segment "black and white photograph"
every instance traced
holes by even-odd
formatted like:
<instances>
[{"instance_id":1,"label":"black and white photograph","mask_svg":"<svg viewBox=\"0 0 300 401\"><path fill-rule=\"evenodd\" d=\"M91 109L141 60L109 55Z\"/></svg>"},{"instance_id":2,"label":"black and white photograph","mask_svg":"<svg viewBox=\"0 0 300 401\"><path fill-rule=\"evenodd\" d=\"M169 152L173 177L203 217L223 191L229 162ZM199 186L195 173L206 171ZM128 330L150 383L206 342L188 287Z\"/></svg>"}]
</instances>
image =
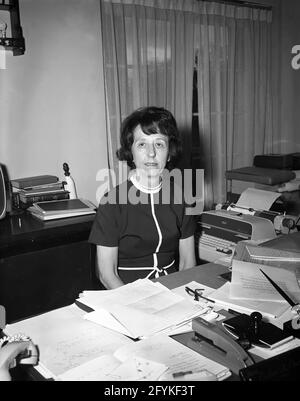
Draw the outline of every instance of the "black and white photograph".
<instances>
[{"instance_id":1,"label":"black and white photograph","mask_svg":"<svg viewBox=\"0 0 300 401\"><path fill-rule=\"evenodd\" d=\"M97 382L99 397L120 397L124 399L179 397L199 398L203 393L203 382L275 382L300 381L300 371L300 1L294 0L0 0L0 382Z\"/></svg>"}]
</instances>

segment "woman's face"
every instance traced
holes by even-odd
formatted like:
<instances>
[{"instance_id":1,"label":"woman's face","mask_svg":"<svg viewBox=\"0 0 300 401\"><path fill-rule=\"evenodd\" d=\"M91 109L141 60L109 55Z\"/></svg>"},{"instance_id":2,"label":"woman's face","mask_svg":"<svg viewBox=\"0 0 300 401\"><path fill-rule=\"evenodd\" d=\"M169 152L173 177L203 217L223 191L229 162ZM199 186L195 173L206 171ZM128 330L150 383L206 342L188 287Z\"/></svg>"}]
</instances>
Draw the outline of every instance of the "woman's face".
<instances>
[{"instance_id":1,"label":"woman's face","mask_svg":"<svg viewBox=\"0 0 300 401\"><path fill-rule=\"evenodd\" d=\"M165 167L168 160L169 148L169 141L167 136L162 134L156 134L148 135L144 133L139 124L134 131L134 141L131 150L138 175L143 179L147 178L152 180L156 178L159 179L160 176Z\"/></svg>"}]
</instances>

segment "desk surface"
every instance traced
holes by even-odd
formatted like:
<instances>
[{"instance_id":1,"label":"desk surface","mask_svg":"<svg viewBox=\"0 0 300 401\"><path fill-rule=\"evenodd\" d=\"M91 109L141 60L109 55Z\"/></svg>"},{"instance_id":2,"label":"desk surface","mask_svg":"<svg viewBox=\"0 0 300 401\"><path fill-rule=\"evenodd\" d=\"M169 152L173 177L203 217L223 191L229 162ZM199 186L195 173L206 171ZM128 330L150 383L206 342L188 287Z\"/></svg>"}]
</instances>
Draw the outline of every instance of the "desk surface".
<instances>
[{"instance_id":1,"label":"desk surface","mask_svg":"<svg viewBox=\"0 0 300 401\"><path fill-rule=\"evenodd\" d=\"M218 288L226 282L224 278L218 277L222 274L228 272L228 268L224 266L212 263L208 263L190 269L174 273L167 276L163 276L158 279L156 279L168 288L171 289L181 286L190 282L195 281L207 286L214 288Z\"/></svg>"}]
</instances>

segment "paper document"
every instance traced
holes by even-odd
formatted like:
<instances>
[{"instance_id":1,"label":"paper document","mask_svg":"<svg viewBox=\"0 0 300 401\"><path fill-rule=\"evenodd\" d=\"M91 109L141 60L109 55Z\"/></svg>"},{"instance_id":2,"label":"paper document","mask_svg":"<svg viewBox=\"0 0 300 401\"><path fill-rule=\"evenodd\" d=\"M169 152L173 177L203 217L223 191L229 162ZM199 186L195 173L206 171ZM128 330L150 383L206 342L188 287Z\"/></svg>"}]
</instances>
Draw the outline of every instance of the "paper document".
<instances>
[{"instance_id":1,"label":"paper document","mask_svg":"<svg viewBox=\"0 0 300 401\"><path fill-rule=\"evenodd\" d=\"M133 343L128 346L121 347L115 352L115 356L120 360L124 361L131 357L136 356L151 360L163 364L169 368L167 373L171 375L182 372L199 372L205 370L215 375L218 380L223 380L231 375L231 374L228 368L206 357L187 347L175 340L167 336L159 335ZM169 379L167 375L165 379Z\"/></svg>"},{"instance_id":2,"label":"paper document","mask_svg":"<svg viewBox=\"0 0 300 401\"><path fill-rule=\"evenodd\" d=\"M255 346L251 347L248 352L249 352L254 355L258 356L264 359L270 358L288 351L295 348L300 347L300 339L296 338L294 338L294 339L290 341L272 349L270 348L266 348Z\"/></svg>"},{"instance_id":3,"label":"paper document","mask_svg":"<svg viewBox=\"0 0 300 401\"><path fill-rule=\"evenodd\" d=\"M266 246L258 246L244 242L237 243L235 259L264 265L268 265L278 267L295 272L298 282L300 279L300 253L298 252L279 249L274 248L270 248Z\"/></svg>"},{"instance_id":4,"label":"paper document","mask_svg":"<svg viewBox=\"0 0 300 401\"><path fill-rule=\"evenodd\" d=\"M251 208L257 210L269 210L273 204L281 195L280 193L272 192L258 189L254 188L247 188L240 196L236 205L236 206L244 208Z\"/></svg>"},{"instance_id":5,"label":"paper document","mask_svg":"<svg viewBox=\"0 0 300 401\"><path fill-rule=\"evenodd\" d=\"M36 368L40 373L49 377L55 377L67 371L84 363L106 354L111 354L122 345L133 342L129 338L83 319L84 312L79 309L75 304L70 306L59 309L6 326L5 330L8 335L13 335L21 332L31 337L33 342L38 345L40 352L40 363Z\"/></svg>"},{"instance_id":6,"label":"paper document","mask_svg":"<svg viewBox=\"0 0 300 401\"><path fill-rule=\"evenodd\" d=\"M237 260L233 260L232 265L232 277L230 287L230 298L234 299L238 299L281 302L285 303L287 302L267 279L261 271L265 272L274 282L280 286L282 290L286 292L293 300L296 303L300 302L300 289L294 272L276 267L241 261Z\"/></svg>"},{"instance_id":7,"label":"paper document","mask_svg":"<svg viewBox=\"0 0 300 401\"><path fill-rule=\"evenodd\" d=\"M133 338L147 337L183 324L188 322L194 317L199 316L207 311L207 306L204 307L199 304L195 304L190 300L178 295L159 283L154 283L150 280L144 279L123 286L114 290L93 292L85 291L79 301L95 310L85 315L85 319L89 320L127 335Z\"/></svg>"},{"instance_id":8,"label":"paper document","mask_svg":"<svg viewBox=\"0 0 300 401\"><path fill-rule=\"evenodd\" d=\"M138 357L130 357L123 362L119 360L113 355L104 355L104 356L97 358L82 365L72 369L59 376L58 378L63 381L141 381L156 381L160 379L162 375L169 369L164 365L153 361Z\"/></svg>"},{"instance_id":9,"label":"paper document","mask_svg":"<svg viewBox=\"0 0 300 401\"><path fill-rule=\"evenodd\" d=\"M210 298L211 298L215 301L217 305L222 306L226 309L231 309L241 313L245 313L249 315L253 312L256 311L260 312L263 316L269 319L279 317L285 312L290 309L290 305L286 302L278 302L266 301L250 300L234 299L230 298L230 283L228 282L221 287L210 294Z\"/></svg>"},{"instance_id":10,"label":"paper document","mask_svg":"<svg viewBox=\"0 0 300 401\"><path fill-rule=\"evenodd\" d=\"M217 380L223 380L231 375L228 368L205 357L167 336L163 335L159 335L153 337L126 345L119 348L111 355L104 355L70 370L59 376L59 380L78 381L90 380L113 381L125 381L174 380L173 374L188 372L197 372L206 371L214 375Z\"/></svg>"}]
</instances>

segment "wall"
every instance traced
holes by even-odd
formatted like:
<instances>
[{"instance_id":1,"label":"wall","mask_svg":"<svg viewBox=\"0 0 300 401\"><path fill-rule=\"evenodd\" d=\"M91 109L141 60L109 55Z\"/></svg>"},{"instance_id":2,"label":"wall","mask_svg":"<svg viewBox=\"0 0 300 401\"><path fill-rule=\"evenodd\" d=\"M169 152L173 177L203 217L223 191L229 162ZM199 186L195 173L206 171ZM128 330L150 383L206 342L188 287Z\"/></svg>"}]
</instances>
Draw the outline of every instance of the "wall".
<instances>
[{"instance_id":1,"label":"wall","mask_svg":"<svg viewBox=\"0 0 300 401\"><path fill-rule=\"evenodd\" d=\"M6 70L0 70L0 162L6 165L11 179L42 174L53 174L63 178L62 163L67 161L77 185L78 195L96 202L96 191L97 187L96 174L99 169L107 167L105 124L105 112L102 64L102 54L100 24L100 8L98 0L20 0L21 22L26 43L26 53L20 56L7 55Z\"/></svg>"}]
</instances>

